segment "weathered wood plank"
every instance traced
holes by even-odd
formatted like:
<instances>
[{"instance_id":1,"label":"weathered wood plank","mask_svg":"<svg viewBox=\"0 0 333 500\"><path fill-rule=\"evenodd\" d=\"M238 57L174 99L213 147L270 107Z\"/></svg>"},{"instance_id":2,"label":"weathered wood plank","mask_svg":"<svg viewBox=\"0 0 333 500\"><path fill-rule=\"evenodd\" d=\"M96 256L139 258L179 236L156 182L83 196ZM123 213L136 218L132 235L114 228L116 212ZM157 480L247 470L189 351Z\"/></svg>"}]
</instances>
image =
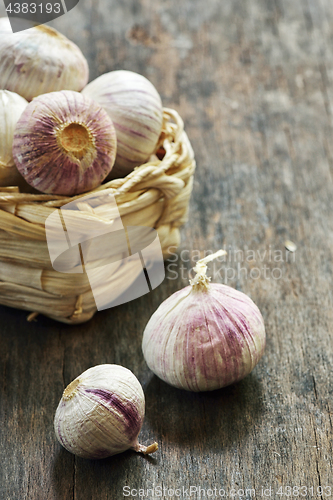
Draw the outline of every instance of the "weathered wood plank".
<instances>
[{"instance_id":1,"label":"weathered wood plank","mask_svg":"<svg viewBox=\"0 0 333 500\"><path fill-rule=\"evenodd\" d=\"M96 315L87 325L66 326L41 317L34 323L26 323L26 313L1 307L0 391L0 444L3 454L0 472L0 499L77 500L123 498L123 486L134 488L222 488L230 495L231 489L255 489L255 498L263 497L262 488L282 488L287 497L286 486L307 486L306 499L317 495L316 487L332 486L332 376L333 182L332 110L333 90L332 3L328 0L252 0L200 1L186 0L103 2L81 2L71 13L51 23L77 43L89 60L92 79L104 71L122 68L141 72L156 85L166 106L174 106L183 117L198 163L189 221L184 230L180 251L167 265L167 279L156 291L131 303ZM229 253L226 263L209 266L214 277L249 294L262 310L267 329L267 352L252 374L239 384L208 394L192 394L169 387L149 372L141 354L141 335L147 320L163 299L187 283L190 268L199 250L215 250L224 245ZM146 417L141 436L142 443L157 439L161 448L152 458L143 458L131 452L98 462L74 458L56 443L53 433L53 416L64 386L85 369L99 363L119 363L133 370L143 385L146 396ZM283 248L286 238L295 242L299 248L293 256ZM254 498L251 491L241 498Z\"/></svg>"}]
</instances>

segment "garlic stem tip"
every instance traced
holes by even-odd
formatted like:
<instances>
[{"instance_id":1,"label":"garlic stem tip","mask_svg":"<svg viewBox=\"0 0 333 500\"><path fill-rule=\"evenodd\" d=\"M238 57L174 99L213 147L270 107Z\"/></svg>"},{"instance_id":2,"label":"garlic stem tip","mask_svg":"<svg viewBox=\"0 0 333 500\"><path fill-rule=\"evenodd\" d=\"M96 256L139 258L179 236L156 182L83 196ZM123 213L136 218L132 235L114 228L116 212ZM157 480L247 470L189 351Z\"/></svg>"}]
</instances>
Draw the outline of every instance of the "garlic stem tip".
<instances>
[{"instance_id":1,"label":"garlic stem tip","mask_svg":"<svg viewBox=\"0 0 333 500\"><path fill-rule=\"evenodd\" d=\"M145 455L151 454L157 451L158 449L158 444L159 443L155 442L148 446L147 447L138 443L134 448L135 451L139 453L143 453Z\"/></svg>"},{"instance_id":2,"label":"garlic stem tip","mask_svg":"<svg viewBox=\"0 0 333 500\"><path fill-rule=\"evenodd\" d=\"M203 263L207 263L219 257L227 254L227 252L225 250L221 249L220 250L214 253L209 255L204 258L199 260L198 262Z\"/></svg>"},{"instance_id":3,"label":"garlic stem tip","mask_svg":"<svg viewBox=\"0 0 333 500\"><path fill-rule=\"evenodd\" d=\"M156 452L158 449L158 444L159 443L155 442L153 443L147 447L145 451L142 453L146 454L150 454Z\"/></svg>"},{"instance_id":4,"label":"garlic stem tip","mask_svg":"<svg viewBox=\"0 0 333 500\"><path fill-rule=\"evenodd\" d=\"M36 321L36 319L39 314L39 312L35 312L37 311L30 313L27 317L27 321L29 322Z\"/></svg>"},{"instance_id":5,"label":"garlic stem tip","mask_svg":"<svg viewBox=\"0 0 333 500\"><path fill-rule=\"evenodd\" d=\"M197 286L202 290L207 289L211 278L206 276L207 268L207 263L219 257L227 254L226 250L220 249L220 250L201 259L196 262L196 266L192 269L196 272L194 279L189 280L191 285L195 288Z\"/></svg>"}]
</instances>

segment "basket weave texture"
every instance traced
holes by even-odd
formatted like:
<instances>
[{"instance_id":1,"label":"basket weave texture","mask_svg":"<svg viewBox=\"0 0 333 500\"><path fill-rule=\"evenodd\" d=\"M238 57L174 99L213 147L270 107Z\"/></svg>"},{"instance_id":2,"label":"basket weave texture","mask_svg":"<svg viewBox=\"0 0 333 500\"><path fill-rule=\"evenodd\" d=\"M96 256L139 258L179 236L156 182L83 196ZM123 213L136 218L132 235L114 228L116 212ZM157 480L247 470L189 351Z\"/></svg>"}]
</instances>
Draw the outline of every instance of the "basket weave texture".
<instances>
[{"instance_id":1,"label":"basket weave texture","mask_svg":"<svg viewBox=\"0 0 333 500\"><path fill-rule=\"evenodd\" d=\"M53 270L46 241L45 220L57 209L81 196L69 197L42 194L20 193L18 186L0 188L0 304L30 311L30 320L40 313L65 323L81 323L90 319L97 310L96 304L86 274L66 274ZM141 225L155 228L158 233L164 257L168 257L168 249L178 247L180 240L179 227L187 220L189 200L192 189L195 164L193 151L183 127L183 122L177 112L171 109L164 108L164 116L162 132L155 153L148 162L138 167L124 178L112 180L101 185L92 192L108 191L114 195L124 227ZM120 281L124 279L120 265L117 276ZM88 216L100 218L104 215L91 213ZM82 203L83 214L86 209Z\"/></svg>"}]
</instances>

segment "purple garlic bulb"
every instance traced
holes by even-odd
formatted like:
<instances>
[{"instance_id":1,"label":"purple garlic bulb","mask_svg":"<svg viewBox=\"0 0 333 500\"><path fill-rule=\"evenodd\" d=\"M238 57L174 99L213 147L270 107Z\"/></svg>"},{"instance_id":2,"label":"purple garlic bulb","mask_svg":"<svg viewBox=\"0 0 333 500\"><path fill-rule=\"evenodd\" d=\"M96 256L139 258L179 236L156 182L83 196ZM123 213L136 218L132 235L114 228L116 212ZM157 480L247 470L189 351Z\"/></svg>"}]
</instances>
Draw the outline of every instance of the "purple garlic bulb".
<instances>
[{"instance_id":1,"label":"purple garlic bulb","mask_svg":"<svg viewBox=\"0 0 333 500\"><path fill-rule=\"evenodd\" d=\"M194 269L197 273L190 285L173 294L162 303L152 316L144 331L142 345L144 357L150 369L160 378L169 384L190 391L208 391L224 387L242 379L252 371L262 356L265 348L265 330L263 318L258 308L248 296L226 285L210 282L206 275L206 262L226 252L221 251L198 262Z\"/></svg>"},{"instance_id":2,"label":"purple garlic bulb","mask_svg":"<svg viewBox=\"0 0 333 500\"><path fill-rule=\"evenodd\" d=\"M57 439L67 450L81 457L91 459L102 459L123 452L129 449L146 454L152 453L158 449L157 442L147 447L138 443L138 436L143 422L145 410L145 400L142 388L138 380L132 372L124 367L112 364L102 364L88 369L68 385L64 391L56 412L54 422L54 427Z\"/></svg>"},{"instance_id":3,"label":"purple garlic bulb","mask_svg":"<svg viewBox=\"0 0 333 500\"><path fill-rule=\"evenodd\" d=\"M13 149L13 156L17 168L28 184L41 192L62 195L73 195L80 194L98 187L110 172L115 161L117 145L116 133L112 122L106 112L94 101L78 92L72 91L59 91L41 95L35 98L28 104L17 123L14 134Z\"/></svg>"}]
</instances>

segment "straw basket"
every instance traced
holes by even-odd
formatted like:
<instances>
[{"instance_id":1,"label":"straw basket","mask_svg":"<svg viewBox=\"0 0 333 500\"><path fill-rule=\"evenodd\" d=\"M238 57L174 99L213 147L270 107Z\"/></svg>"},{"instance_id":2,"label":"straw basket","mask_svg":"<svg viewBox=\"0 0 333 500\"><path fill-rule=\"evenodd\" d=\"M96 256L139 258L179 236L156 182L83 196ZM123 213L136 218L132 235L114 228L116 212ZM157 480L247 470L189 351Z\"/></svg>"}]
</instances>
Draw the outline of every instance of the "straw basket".
<instances>
[{"instance_id":1,"label":"straw basket","mask_svg":"<svg viewBox=\"0 0 333 500\"><path fill-rule=\"evenodd\" d=\"M41 194L20 193L18 187L0 188L0 304L31 311L27 319L31 320L40 313L65 323L79 323L89 320L97 309L89 282L85 274L68 274L56 271L52 266L46 239L45 222L48 217L59 208L72 201L81 198ZM179 228L187 219L189 199L191 195L195 165L193 151L183 127L182 120L176 111L165 108L162 133L155 153L146 164L140 166L124 178L112 180L95 189L92 193L104 192L113 194L124 226L148 226L157 230L164 258L168 257L168 249L178 247L180 240ZM90 210L89 217L103 222L103 213ZM120 265L116 277L120 280L124 279ZM87 209L82 202L81 214L75 211L74 215L83 215ZM101 209L107 211L108 207L104 205Z\"/></svg>"}]
</instances>

